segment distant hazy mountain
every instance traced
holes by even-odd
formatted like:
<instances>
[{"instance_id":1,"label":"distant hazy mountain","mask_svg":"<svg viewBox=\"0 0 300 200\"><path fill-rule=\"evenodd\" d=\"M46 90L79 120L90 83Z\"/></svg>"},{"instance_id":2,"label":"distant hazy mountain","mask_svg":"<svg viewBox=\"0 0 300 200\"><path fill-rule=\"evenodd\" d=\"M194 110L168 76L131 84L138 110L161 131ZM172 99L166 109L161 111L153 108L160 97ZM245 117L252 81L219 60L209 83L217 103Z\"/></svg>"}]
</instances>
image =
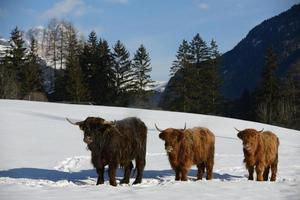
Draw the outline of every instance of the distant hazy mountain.
<instances>
[{"instance_id":1,"label":"distant hazy mountain","mask_svg":"<svg viewBox=\"0 0 300 200\"><path fill-rule=\"evenodd\" d=\"M221 71L223 76L224 81L223 92L224 96L230 99L234 99L240 97L244 89L248 88L251 92L260 82L261 73L264 65L264 58L267 48L272 47L278 57L278 76L283 77L293 64L300 60L300 4L299 4L276 16L264 21L252 29L245 38L238 43L231 51L229 51L222 56L223 64Z\"/></svg>"},{"instance_id":2,"label":"distant hazy mountain","mask_svg":"<svg viewBox=\"0 0 300 200\"><path fill-rule=\"evenodd\" d=\"M46 44L44 37L44 32L47 30L42 26L37 26L30 29L26 32L25 33L23 37L26 42L26 43L30 44L31 38L34 38L37 42L37 47L38 55L43 58L45 59L46 57L45 53L46 55L45 42Z\"/></svg>"}]
</instances>

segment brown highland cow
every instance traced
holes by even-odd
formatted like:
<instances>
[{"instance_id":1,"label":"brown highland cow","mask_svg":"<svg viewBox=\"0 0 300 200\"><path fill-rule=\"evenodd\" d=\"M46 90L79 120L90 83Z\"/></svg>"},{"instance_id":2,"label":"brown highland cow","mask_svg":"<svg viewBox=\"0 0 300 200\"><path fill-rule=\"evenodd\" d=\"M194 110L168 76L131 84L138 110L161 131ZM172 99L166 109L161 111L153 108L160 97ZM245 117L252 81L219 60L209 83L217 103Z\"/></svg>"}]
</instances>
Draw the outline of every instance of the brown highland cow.
<instances>
[{"instance_id":1,"label":"brown highland cow","mask_svg":"<svg viewBox=\"0 0 300 200\"><path fill-rule=\"evenodd\" d=\"M206 174L206 179L209 180L213 178L214 152L215 136L209 129L205 128L196 127L191 129L179 129L169 128L164 130L160 130L155 124L157 130L161 132L159 135L160 138L165 141L165 148L167 152L170 164L176 174L175 180L187 181L187 175L192 165L197 165L198 170L197 179L202 179L206 167L207 176Z\"/></svg>"},{"instance_id":2,"label":"brown highland cow","mask_svg":"<svg viewBox=\"0 0 300 200\"><path fill-rule=\"evenodd\" d=\"M276 179L278 159L278 154L279 140L277 136L273 133L269 131L258 131L254 129L246 129L242 131L236 130L240 132L237 135L243 142L244 162L249 173L248 180L253 180L253 174L255 169L257 177L257 181L267 181L269 173L270 167L272 172L270 181L275 181Z\"/></svg>"},{"instance_id":3,"label":"brown highland cow","mask_svg":"<svg viewBox=\"0 0 300 200\"><path fill-rule=\"evenodd\" d=\"M124 178L119 182L128 184L129 182L131 171L133 167L132 160L135 159L137 172L136 178L133 184L141 183L146 160L145 161L146 152L147 126L139 119L134 117L128 118L118 121L113 122L105 121L103 118L89 117L83 121L75 123L68 120L71 123L79 126L84 133L84 137L83 141L87 144L88 148L91 152L91 161L98 174L97 184L104 184L104 168L107 164L109 167L108 172L110 185L116 186L116 170L120 164L124 169Z\"/></svg>"}]
</instances>

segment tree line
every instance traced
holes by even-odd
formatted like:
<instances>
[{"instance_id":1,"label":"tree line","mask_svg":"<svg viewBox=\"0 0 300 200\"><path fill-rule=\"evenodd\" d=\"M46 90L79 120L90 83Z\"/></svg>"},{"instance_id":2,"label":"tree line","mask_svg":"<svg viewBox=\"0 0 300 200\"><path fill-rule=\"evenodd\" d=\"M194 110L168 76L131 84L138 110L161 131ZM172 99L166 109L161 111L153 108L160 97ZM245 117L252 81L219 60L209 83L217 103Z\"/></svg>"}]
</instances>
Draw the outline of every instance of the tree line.
<instances>
[{"instance_id":1,"label":"tree line","mask_svg":"<svg viewBox=\"0 0 300 200\"><path fill-rule=\"evenodd\" d=\"M25 47L21 32L17 27L11 32L10 41L10 47L0 64L1 85L0 98L7 98L22 99L27 95L34 92L46 93L49 100L54 101L80 103L89 102L94 104L126 106L130 104L139 104L146 100L150 92L146 90L148 85L152 83L150 73L152 69L150 65L150 57L144 45L140 45L131 60L130 54L123 43L119 40L110 48L108 42L102 38L98 38L94 30L90 33L86 42L79 38L78 33L73 25L67 22L54 19L50 21L46 30L43 34L42 50L45 57L48 63L53 69L51 72L46 92L43 86L47 81L43 80L43 76L41 68L42 61L37 53L37 44L36 39L32 38L29 51Z\"/></svg>"},{"instance_id":2,"label":"tree line","mask_svg":"<svg viewBox=\"0 0 300 200\"><path fill-rule=\"evenodd\" d=\"M140 45L131 60L130 53L119 39L111 48L105 38L98 38L94 31L90 32L87 41L81 38L72 23L55 20L50 21L43 34L44 38L40 45L33 37L29 48L25 48L21 32L17 27L11 31L10 47L0 63L0 98L21 99L28 99L32 93L46 94L47 98L52 101L79 103L91 103L101 105L134 106L152 108L149 104L150 98L155 99L157 94L152 91L145 90L152 81L150 76L151 68L150 57L144 45ZM197 33L191 41L183 40L179 46L174 60L170 69L170 79L165 91L161 95L159 102L155 107L167 110L225 116L300 129L300 62L295 62L283 79L277 71L277 56L272 48L266 49L265 60L260 81L254 91L245 90L239 99L231 100L224 98L221 91L223 82L220 68L222 64L222 56L219 51L216 41L212 40L208 43ZM53 67L46 74L41 66L45 65L44 60L39 57L37 51L47 59L47 63Z\"/></svg>"}]
</instances>

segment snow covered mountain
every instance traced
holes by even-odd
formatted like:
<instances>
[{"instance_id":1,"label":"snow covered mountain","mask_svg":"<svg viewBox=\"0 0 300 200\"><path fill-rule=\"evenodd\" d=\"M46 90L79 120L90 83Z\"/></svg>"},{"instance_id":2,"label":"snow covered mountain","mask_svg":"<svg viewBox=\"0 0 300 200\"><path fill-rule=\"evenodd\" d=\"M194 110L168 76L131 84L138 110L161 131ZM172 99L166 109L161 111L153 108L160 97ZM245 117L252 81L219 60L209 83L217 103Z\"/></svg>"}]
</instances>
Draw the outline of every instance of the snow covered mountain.
<instances>
[{"instance_id":1,"label":"snow covered mountain","mask_svg":"<svg viewBox=\"0 0 300 200\"><path fill-rule=\"evenodd\" d=\"M153 90L157 92L162 93L164 91L167 84L167 81L154 81L153 83L149 84L149 86L145 89L148 90Z\"/></svg>"},{"instance_id":2,"label":"snow covered mountain","mask_svg":"<svg viewBox=\"0 0 300 200\"><path fill-rule=\"evenodd\" d=\"M28 30L24 35L24 39L28 45L29 47L30 43L32 37L33 38L37 41L37 52L39 56L45 60L46 58L46 53L44 45L45 45L45 41L44 36L46 29L42 26L37 26Z\"/></svg>"},{"instance_id":3,"label":"snow covered mountain","mask_svg":"<svg viewBox=\"0 0 300 200\"><path fill-rule=\"evenodd\" d=\"M9 48L9 41L4 38L0 37L0 59L4 57L5 56L7 51Z\"/></svg>"},{"instance_id":4,"label":"snow covered mountain","mask_svg":"<svg viewBox=\"0 0 300 200\"><path fill-rule=\"evenodd\" d=\"M30 48L30 44L31 38L34 38L37 42L37 46L38 54L40 57L45 59L45 54L43 46L43 37L44 31L45 29L41 26L36 26L38 27L34 27L25 32L22 32L22 36L25 43L26 44L24 44L26 48ZM1 37L0 38L0 58L2 58L6 55L6 51L10 49L10 44L9 39Z\"/></svg>"},{"instance_id":5,"label":"snow covered mountain","mask_svg":"<svg viewBox=\"0 0 300 200\"><path fill-rule=\"evenodd\" d=\"M226 200L239 199L244 200L248 199L273 200L281 199L298 200L300 195L300 131L288 129L257 123L227 118L195 114L112 107L31 102L8 100L0 100L0 187L0 199L20 199L24 200L47 199L143 199L203 199L212 200L219 199ZM106 175L104 185L96 186L96 173L90 162L90 154L82 140L83 135L79 128L66 122L65 117L77 120L83 120L88 116L100 116L108 120L121 119L125 117L134 116L141 118L146 124L148 128L146 166L142 184L136 185L131 185L134 179L132 178L129 185L119 185L115 187L110 186ZM216 135L216 145L214 173L214 179L210 181L203 180L199 181L195 180L197 173L194 166L189 174L189 181L185 182L174 181L175 175L169 164L164 148L164 142L158 138L158 133L154 127L154 122L162 129L169 127L182 128L186 122L188 128L196 126L208 127ZM237 137L234 127L239 129L252 128L270 130L277 134L280 140L278 178L276 182L259 182L247 180L247 172L243 163L242 143ZM122 168L118 173L119 181L122 174Z\"/></svg>"}]
</instances>

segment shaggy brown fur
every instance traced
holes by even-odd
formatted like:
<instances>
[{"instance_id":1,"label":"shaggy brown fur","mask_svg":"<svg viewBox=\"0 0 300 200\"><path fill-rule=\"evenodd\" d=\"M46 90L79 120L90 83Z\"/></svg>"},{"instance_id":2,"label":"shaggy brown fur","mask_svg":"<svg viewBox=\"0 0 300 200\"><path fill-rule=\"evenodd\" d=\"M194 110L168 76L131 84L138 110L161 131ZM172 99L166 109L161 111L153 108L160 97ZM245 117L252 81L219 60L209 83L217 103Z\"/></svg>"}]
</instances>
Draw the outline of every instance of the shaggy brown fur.
<instances>
[{"instance_id":1,"label":"shaggy brown fur","mask_svg":"<svg viewBox=\"0 0 300 200\"><path fill-rule=\"evenodd\" d=\"M278 159L278 154L279 140L277 136L273 133L269 131L258 131L254 129L246 129L239 132L237 135L243 142L244 162L249 173L249 180L253 180L253 174L255 169L257 177L257 181L267 181L269 173L270 167L272 172L270 181L275 181L276 179Z\"/></svg>"},{"instance_id":2,"label":"shaggy brown fur","mask_svg":"<svg viewBox=\"0 0 300 200\"><path fill-rule=\"evenodd\" d=\"M177 129L169 128L162 131L159 135L160 138L165 141L165 148L168 154L169 161L171 166L175 171L176 175L175 180L186 181L188 172L192 165L197 165L198 170L197 179L202 179L206 167L207 173L206 179L211 180L213 177L214 153L215 136L209 129L205 128L196 127L192 129Z\"/></svg>"},{"instance_id":3,"label":"shaggy brown fur","mask_svg":"<svg viewBox=\"0 0 300 200\"><path fill-rule=\"evenodd\" d=\"M116 186L116 169L120 164L124 169L124 179L119 183L129 183L130 176L133 165L131 161L135 158L137 173L136 179L133 184L141 183L146 160L145 161L146 151L147 128L145 125L140 119L132 117L133 118L127 118L119 121L111 122L106 122L103 118L88 117L87 119L75 124L79 125L80 129L84 131L84 142L88 144L88 148L91 152L92 162L97 171L98 175L97 185L104 183L104 168L107 164L109 168L108 172L109 176L109 181L111 185Z\"/></svg>"}]
</instances>

